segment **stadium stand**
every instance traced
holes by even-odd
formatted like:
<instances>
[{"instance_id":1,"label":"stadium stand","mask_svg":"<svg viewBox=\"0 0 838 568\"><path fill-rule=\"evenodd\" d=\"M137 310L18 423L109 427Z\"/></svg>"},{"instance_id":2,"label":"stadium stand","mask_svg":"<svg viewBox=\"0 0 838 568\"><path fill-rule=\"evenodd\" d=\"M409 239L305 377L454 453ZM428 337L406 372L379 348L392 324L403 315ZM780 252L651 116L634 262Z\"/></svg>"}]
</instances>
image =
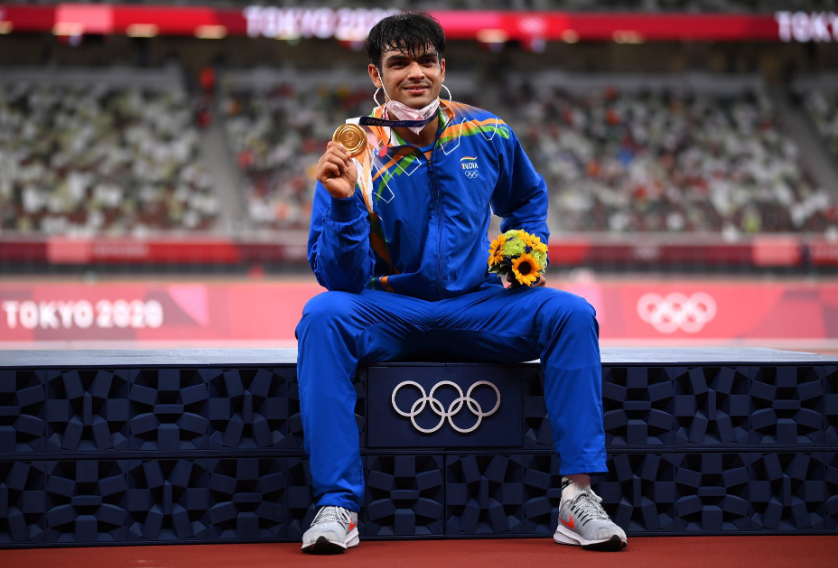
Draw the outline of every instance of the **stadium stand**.
<instances>
[{"instance_id":1,"label":"stadium stand","mask_svg":"<svg viewBox=\"0 0 838 568\"><path fill-rule=\"evenodd\" d=\"M826 143L828 148L832 154L838 157L838 94L834 93L830 93L823 90L817 90L808 94L805 99L805 106L819 133Z\"/></svg>"},{"instance_id":2,"label":"stadium stand","mask_svg":"<svg viewBox=\"0 0 838 568\"><path fill-rule=\"evenodd\" d=\"M108 75L98 74L94 80L80 76L76 82L56 80L41 73L23 80L10 74L0 85L0 227L5 230L79 236L107 233L140 235L161 230L193 231L210 229L218 213L218 201L199 159L199 136L186 95L177 82L137 84L119 87L118 82L104 83L98 81Z\"/></svg>"},{"instance_id":3,"label":"stadium stand","mask_svg":"<svg viewBox=\"0 0 838 568\"><path fill-rule=\"evenodd\" d=\"M730 97L698 93L683 95L665 91L623 93L616 87L584 96L558 92L552 97L541 99L525 88L518 90L515 108L522 108L523 136L538 167L554 191L553 203L563 231L638 232L642 231L755 233L776 232L822 232L836 225L835 199L829 193L817 187L801 166L796 145L783 134L780 122L764 93L743 93Z\"/></svg>"},{"instance_id":4,"label":"stadium stand","mask_svg":"<svg viewBox=\"0 0 838 568\"><path fill-rule=\"evenodd\" d=\"M249 215L257 227L275 229L307 229L314 191L313 168L323 150L323 141L330 139L336 125L342 123L346 116L357 116L369 105L368 92L342 88L299 91L289 85L281 85L266 92L243 89L235 90L227 95L223 103L226 130L230 144L243 175Z\"/></svg>"},{"instance_id":5,"label":"stadium stand","mask_svg":"<svg viewBox=\"0 0 838 568\"><path fill-rule=\"evenodd\" d=\"M481 89L477 79L456 89L461 100L471 101L473 92L501 91L499 98L484 104L513 127L553 193L551 227L565 233L597 231L615 233L658 232L715 232L730 238L763 233L838 233L838 211L834 194L821 188L801 164L798 147L787 134L759 79L727 81L698 78L569 75L546 72ZM227 131L248 185L249 212L257 227L280 229L307 227L312 193L311 170L336 123L370 111L369 86L302 88L285 85L255 88L242 72L225 101ZM297 84L314 84L315 78L304 81L298 77Z\"/></svg>"},{"instance_id":6,"label":"stadium stand","mask_svg":"<svg viewBox=\"0 0 838 568\"><path fill-rule=\"evenodd\" d=\"M35 78L16 77L0 82L0 228L16 232L79 236L209 231L215 226L221 208L219 195L244 194L246 217L241 226L263 231L307 229L313 194L313 167L337 123L372 110L371 89L362 73L256 69L227 72L219 82L223 87L216 107L233 171L239 169L235 184L222 184L207 174L200 155L201 137L192 102L174 71L163 81L141 73L130 85L99 81L103 73L73 83L44 73ZM807 170L794 139L787 131L760 78L753 76L577 74L548 71L528 75L512 73L503 82L486 69L464 74L452 86L456 99L492 109L513 127L553 193L551 217L552 230L563 233L712 233L729 238L770 233L838 234L836 195ZM809 89L804 103L818 131L838 151L838 105L830 90Z\"/></svg>"}]
</instances>

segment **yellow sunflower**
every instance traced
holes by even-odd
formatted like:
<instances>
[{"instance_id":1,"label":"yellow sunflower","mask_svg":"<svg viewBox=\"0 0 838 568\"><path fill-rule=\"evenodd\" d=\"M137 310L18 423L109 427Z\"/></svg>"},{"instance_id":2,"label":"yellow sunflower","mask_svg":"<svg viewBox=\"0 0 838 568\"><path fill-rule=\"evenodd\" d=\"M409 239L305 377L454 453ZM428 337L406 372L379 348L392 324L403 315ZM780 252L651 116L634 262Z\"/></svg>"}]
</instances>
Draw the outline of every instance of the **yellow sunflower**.
<instances>
[{"instance_id":1,"label":"yellow sunflower","mask_svg":"<svg viewBox=\"0 0 838 568\"><path fill-rule=\"evenodd\" d=\"M522 235L520 237L528 247L537 252L547 253L547 245L541 242L540 237L521 231Z\"/></svg>"},{"instance_id":2,"label":"yellow sunflower","mask_svg":"<svg viewBox=\"0 0 838 568\"><path fill-rule=\"evenodd\" d=\"M520 284L530 286L538 280L541 267L535 258L525 253L512 262L512 271L516 279Z\"/></svg>"},{"instance_id":3,"label":"yellow sunflower","mask_svg":"<svg viewBox=\"0 0 838 568\"><path fill-rule=\"evenodd\" d=\"M488 263L490 266L494 264L499 263L503 258L503 245L505 244L506 238L504 235L499 235L497 239L490 244Z\"/></svg>"}]
</instances>

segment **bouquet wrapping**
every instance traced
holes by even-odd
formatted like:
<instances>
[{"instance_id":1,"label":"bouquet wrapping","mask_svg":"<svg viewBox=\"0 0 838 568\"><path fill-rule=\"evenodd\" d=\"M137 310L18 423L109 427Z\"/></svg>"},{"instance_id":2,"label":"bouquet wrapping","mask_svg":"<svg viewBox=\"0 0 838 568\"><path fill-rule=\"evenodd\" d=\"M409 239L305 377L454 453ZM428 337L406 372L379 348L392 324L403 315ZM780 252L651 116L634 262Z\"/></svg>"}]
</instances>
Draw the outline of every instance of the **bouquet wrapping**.
<instances>
[{"instance_id":1,"label":"bouquet wrapping","mask_svg":"<svg viewBox=\"0 0 838 568\"><path fill-rule=\"evenodd\" d=\"M542 243L539 237L522 230L510 230L500 235L490 244L488 264L490 272L502 275L512 274L517 282L522 285L530 286L537 282L546 269L548 254L548 248L546 244Z\"/></svg>"}]
</instances>

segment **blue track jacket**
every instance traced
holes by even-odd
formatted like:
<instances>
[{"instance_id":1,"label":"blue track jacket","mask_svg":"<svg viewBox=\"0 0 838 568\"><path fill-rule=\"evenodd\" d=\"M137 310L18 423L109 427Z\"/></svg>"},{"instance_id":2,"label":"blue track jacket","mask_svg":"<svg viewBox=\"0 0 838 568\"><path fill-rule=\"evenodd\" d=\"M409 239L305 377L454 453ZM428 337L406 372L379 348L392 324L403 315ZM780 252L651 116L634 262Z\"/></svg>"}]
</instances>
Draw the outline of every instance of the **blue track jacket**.
<instances>
[{"instance_id":1,"label":"blue track jacket","mask_svg":"<svg viewBox=\"0 0 838 568\"><path fill-rule=\"evenodd\" d=\"M548 195L543 177L537 173L511 128L491 113L455 101L440 111L441 125L428 158L421 149L404 143L388 128L371 127L376 139L357 163L360 172L355 194L347 199L334 199L319 181L316 187L308 246L308 259L319 283L327 289L357 293L366 288L385 290L430 301L454 297L491 285L502 284L497 275L488 272L489 226L491 211L502 218L501 230L522 229L548 242L549 232L546 222Z\"/></svg>"}]
</instances>

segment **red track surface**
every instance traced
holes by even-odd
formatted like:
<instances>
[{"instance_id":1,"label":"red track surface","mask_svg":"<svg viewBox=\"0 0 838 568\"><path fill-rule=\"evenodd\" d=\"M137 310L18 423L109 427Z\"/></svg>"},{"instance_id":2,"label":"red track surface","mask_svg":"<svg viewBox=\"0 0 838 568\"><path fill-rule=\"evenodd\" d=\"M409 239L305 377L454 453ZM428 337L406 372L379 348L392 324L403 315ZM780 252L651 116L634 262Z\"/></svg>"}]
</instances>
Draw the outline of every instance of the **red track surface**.
<instances>
[{"instance_id":1,"label":"red track surface","mask_svg":"<svg viewBox=\"0 0 838 568\"><path fill-rule=\"evenodd\" d=\"M119 547L15 550L0 551L0 566L7 568L203 568L363 567L432 568L439 566L453 566L457 568L522 567L543 567L562 566L570 568L607 567L629 568L650 566L720 568L731 566L742 568L804 567L810 568L838 566L838 534L831 536L679 537L629 538L629 548L620 553L598 553L554 544L551 539L468 540L450 541L361 542L361 546L342 555L323 557L303 555L296 544L216 545Z\"/></svg>"}]
</instances>

